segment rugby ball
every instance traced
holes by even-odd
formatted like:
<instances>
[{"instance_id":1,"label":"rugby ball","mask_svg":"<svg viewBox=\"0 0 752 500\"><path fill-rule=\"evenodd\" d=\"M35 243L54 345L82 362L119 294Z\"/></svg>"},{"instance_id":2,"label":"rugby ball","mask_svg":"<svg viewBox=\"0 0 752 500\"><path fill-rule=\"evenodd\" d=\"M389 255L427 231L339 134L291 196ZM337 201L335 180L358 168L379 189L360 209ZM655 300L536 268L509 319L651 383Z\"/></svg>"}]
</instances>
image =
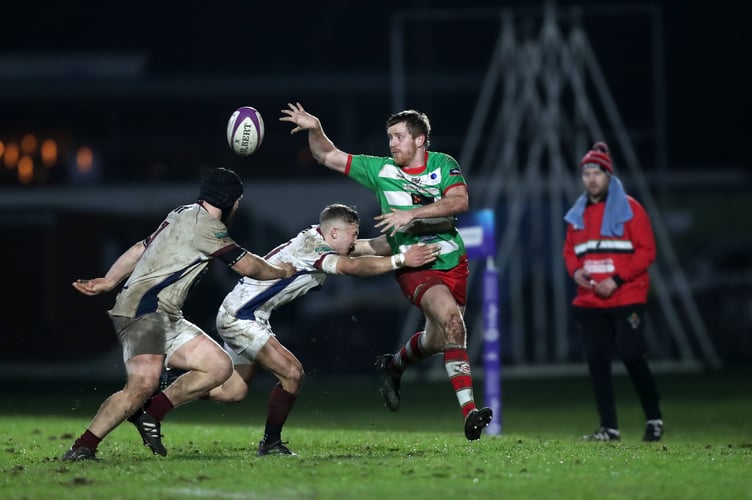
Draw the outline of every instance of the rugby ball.
<instances>
[{"instance_id":1,"label":"rugby ball","mask_svg":"<svg viewBox=\"0 0 752 500\"><path fill-rule=\"evenodd\" d=\"M248 106L244 106L235 110L231 115L227 124L227 140L230 147L236 154L243 157L248 156L257 151L262 143L264 136L264 124L262 116L255 108Z\"/></svg>"}]
</instances>

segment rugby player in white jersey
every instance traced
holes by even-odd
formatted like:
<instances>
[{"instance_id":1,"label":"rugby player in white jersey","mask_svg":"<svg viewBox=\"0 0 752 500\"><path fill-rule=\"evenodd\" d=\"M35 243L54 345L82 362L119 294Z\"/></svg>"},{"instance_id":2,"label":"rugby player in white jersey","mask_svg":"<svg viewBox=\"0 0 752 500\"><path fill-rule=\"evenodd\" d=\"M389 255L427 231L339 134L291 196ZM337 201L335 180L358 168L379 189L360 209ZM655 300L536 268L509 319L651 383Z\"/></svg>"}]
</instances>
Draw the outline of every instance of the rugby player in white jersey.
<instances>
[{"instance_id":1,"label":"rugby player in white jersey","mask_svg":"<svg viewBox=\"0 0 752 500\"><path fill-rule=\"evenodd\" d=\"M364 277L382 274L406 267L416 268L430 265L439 254L439 246L418 244L408 247L404 252L393 255L385 237L359 240L359 216L356 210L343 204L331 204L322 210L318 224L305 229L293 238L272 250L264 259L271 263L291 262L298 271L291 277L275 280L242 278L225 298L219 309L216 320L217 331L234 360L235 370L228 380L214 389L204 398L222 402L238 402L246 396L249 384L256 368L260 367L273 374L278 380L270 395L264 436L259 444L257 455L295 455L282 440L282 428L303 385L304 371L302 364L274 335L269 319L275 309L323 285L328 275L340 274ZM179 383L184 375L176 379Z\"/></svg>"},{"instance_id":2,"label":"rugby player in white jersey","mask_svg":"<svg viewBox=\"0 0 752 500\"><path fill-rule=\"evenodd\" d=\"M62 456L65 461L95 460L98 444L130 414L144 441L156 454L165 455L167 450L153 445L160 444L160 421L168 411L198 397L224 382L233 372L231 359L221 347L197 326L183 317L182 307L192 285L212 259L218 259L243 276L271 280L293 277L296 271L293 265L278 259L273 263L263 259L239 246L228 234L227 224L237 208L243 192L243 184L234 171L216 167L201 183L197 202L175 208L151 235L129 248L115 261L104 277L77 280L72 285L81 293L92 296L112 290L128 277L109 312L122 347L127 377L125 387L105 400L87 429ZM188 371L182 378L164 391L149 399L159 385L162 370L164 365ZM135 411L143 406L146 411Z\"/></svg>"}]
</instances>

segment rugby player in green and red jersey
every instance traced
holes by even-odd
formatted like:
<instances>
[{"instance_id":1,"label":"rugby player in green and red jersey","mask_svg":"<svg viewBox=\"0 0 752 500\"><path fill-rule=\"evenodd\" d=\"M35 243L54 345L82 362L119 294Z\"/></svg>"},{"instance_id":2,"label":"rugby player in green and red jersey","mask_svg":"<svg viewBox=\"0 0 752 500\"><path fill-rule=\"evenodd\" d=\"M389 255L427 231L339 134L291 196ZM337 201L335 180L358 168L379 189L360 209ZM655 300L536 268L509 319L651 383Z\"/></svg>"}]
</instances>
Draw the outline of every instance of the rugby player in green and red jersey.
<instances>
[{"instance_id":1,"label":"rugby player in green and red jersey","mask_svg":"<svg viewBox=\"0 0 752 500\"><path fill-rule=\"evenodd\" d=\"M381 355L375 363L381 379L381 392L388 408L396 412L400 403L400 382L403 371L411 364L440 353L463 415L465 436L470 441L479 439L482 431L492 419L492 409L477 408L474 400L471 369L466 348L467 333L463 317L467 294L468 262L463 239L454 224L455 216L468 210L469 202L467 185L457 162L449 155L428 150L431 128L427 115L414 110L406 110L390 116L385 124L391 156L383 157L349 154L338 149L324 132L320 120L297 103L288 105L280 119L295 125L291 133L307 130L310 149L315 160L330 169L342 173L375 193L381 208L376 225L385 234L394 253L419 242L439 245L442 253L431 265L415 269L402 268L395 272L396 279L407 298L423 312L426 322L423 330L415 333L397 353Z\"/></svg>"}]
</instances>

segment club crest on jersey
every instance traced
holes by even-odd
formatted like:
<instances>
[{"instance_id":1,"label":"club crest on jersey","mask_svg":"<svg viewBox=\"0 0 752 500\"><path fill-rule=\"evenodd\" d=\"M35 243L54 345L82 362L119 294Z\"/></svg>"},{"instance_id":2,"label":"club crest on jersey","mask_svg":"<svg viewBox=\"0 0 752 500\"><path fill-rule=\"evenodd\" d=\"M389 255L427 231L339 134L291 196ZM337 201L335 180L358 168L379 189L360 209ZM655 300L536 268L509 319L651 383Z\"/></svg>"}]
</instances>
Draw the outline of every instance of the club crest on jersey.
<instances>
[{"instance_id":1,"label":"club crest on jersey","mask_svg":"<svg viewBox=\"0 0 752 500\"><path fill-rule=\"evenodd\" d=\"M224 230L226 231L220 231L215 233L214 236L219 239L225 239L229 237L229 235L228 231Z\"/></svg>"},{"instance_id":2,"label":"club crest on jersey","mask_svg":"<svg viewBox=\"0 0 752 500\"><path fill-rule=\"evenodd\" d=\"M426 186L435 186L440 184L442 180L441 170L436 169L435 170L428 172L423 175L419 177L420 181L419 183Z\"/></svg>"}]
</instances>

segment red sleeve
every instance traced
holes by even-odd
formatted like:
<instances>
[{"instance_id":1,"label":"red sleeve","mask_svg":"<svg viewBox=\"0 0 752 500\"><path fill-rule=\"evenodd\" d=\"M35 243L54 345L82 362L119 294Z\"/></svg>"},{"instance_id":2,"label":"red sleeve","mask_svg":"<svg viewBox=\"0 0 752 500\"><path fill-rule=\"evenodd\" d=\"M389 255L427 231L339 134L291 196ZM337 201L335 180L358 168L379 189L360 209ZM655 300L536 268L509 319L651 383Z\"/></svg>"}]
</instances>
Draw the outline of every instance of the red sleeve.
<instances>
[{"instance_id":1,"label":"red sleeve","mask_svg":"<svg viewBox=\"0 0 752 500\"><path fill-rule=\"evenodd\" d=\"M624 281L630 281L636 277L644 274L648 271L648 267L654 262L656 255L656 247L651 223L647 214L643 207L635 200L630 198L630 204L634 215L632 220L628 221L625 225L625 232L627 230L634 248L634 253L631 259L628 259L625 265L620 266L618 274Z\"/></svg>"},{"instance_id":2,"label":"red sleeve","mask_svg":"<svg viewBox=\"0 0 752 500\"><path fill-rule=\"evenodd\" d=\"M345 176L349 176L349 174L352 162L353 156L350 154L348 154L345 168L344 173Z\"/></svg>"},{"instance_id":3,"label":"red sleeve","mask_svg":"<svg viewBox=\"0 0 752 500\"><path fill-rule=\"evenodd\" d=\"M574 272L581 267L580 261L575 254L573 238L574 231L572 225L568 223L563 251L563 256L567 270L570 276L573 276Z\"/></svg>"}]
</instances>

